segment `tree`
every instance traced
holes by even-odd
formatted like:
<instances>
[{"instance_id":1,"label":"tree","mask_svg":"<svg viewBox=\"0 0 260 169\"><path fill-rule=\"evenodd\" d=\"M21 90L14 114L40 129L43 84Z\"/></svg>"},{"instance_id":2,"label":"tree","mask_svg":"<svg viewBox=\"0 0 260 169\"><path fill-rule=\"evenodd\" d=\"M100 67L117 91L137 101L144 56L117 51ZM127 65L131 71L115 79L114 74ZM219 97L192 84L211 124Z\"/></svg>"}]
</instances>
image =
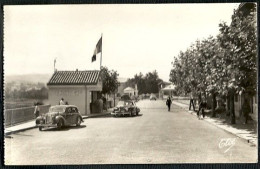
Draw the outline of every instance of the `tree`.
<instances>
[{"instance_id":1,"label":"tree","mask_svg":"<svg viewBox=\"0 0 260 169\"><path fill-rule=\"evenodd\" d=\"M185 52L181 52L172 63L173 67L170 73L170 81L174 83L181 92L185 94L191 91L203 91L203 93L210 93L212 97L212 108L213 116L215 116L216 98L217 94L221 97L226 97L227 103L231 117L231 122L235 124L234 103L234 94L240 92L244 92L252 95L256 94L257 69L256 62L257 54L256 37L256 8L255 4L251 3L253 7L249 8L251 10L244 11L240 8L234 11L230 27L225 23L219 23L220 32L219 35L215 38L211 36L208 38L201 41L197 40L195 44L191 45Z\"/></svg>"},{"instance_id":2,"label":"tree","mask_svg":"<svg viewBox=\"0 0 260 169\"><path fill-rule=\"evenodd\" d=\"M152 71L154 72L148 72L144 77L142 73L139 73L139 75L136 74L134 77L127 80L126 85L134 88L135 86L136 83L138 88L138 92L139 94L154 93L158 93L159 91L159 90L158 86L161 81L162 83L162 80L160 79L156 70Z\"/></svg>"},{"instance_id":3,"label":"tree","mask_svg":"<svg viewBox=\"0 0 260 169\"><path fill-rule=\"evenodd\" d=\"M232 21L230 26L228 26L224 23L220 24L220 34L218 37L222 48L225 49L225 54L226 60L225 65L227 69L226 72L228 79L225 80L228 95L229 95L231 119L232 123L235 123L234 102L234 93L243 92L252 95L256 94L257 70L256 62L257 54L256 48L257 50L256 42L257 44L256 35L257 31L256 22L256 8L255 4L251 3L247 3L246 5L252 5L249 11L244 11L240 9L234 10L234 14L232 16Z\"/></svg>"},{"instance_id":4,"label":"tree","mask_svg":"<svg viewBox=\"0 0 260 169\"><path fill-rule=\"evenodd\" d=\"M107 94L115 93L119 85L118 79L118 75L120 75L116 72L118 71L111 70L107 70L109 69L106 67L101 67L101 77L103 86L102 91L102 93Z\"/></svg>"}]
</instances>

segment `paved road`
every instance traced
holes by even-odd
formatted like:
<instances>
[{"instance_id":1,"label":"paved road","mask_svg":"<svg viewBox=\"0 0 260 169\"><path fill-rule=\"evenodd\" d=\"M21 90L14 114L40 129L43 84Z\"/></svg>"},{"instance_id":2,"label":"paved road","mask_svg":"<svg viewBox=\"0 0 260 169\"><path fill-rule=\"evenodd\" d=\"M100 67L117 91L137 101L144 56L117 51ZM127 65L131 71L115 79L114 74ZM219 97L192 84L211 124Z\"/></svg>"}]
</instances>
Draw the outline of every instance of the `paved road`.
<instances>
[{"instance_id":1,"label":"paved road","mask_svg":"<svg viewBox=\"0 0 260 169\"><path fill-rule=\"evenodd\" d=\"M145 100L138 103L141 108L141 115L137 117L124 117L114 118L109 116L103 117L86 119L81 127L72 127L61 130L51 129L40 132L36 129L29 130L11 135L10 138L5 138L5 148L6 164L18 165L57 164L110 164L153 163L223 163L236 162L240 163L247 162L257 162L257 148L251 146L244 140L238 138L214 126L203 120L199 120L194 116L174 105L171 112L167 112L165 103L161 101L153 101ZM234 145L225 153L228 147L219 148L219 142L225 138L236 138Z\"/></svg>"}]
</instances>

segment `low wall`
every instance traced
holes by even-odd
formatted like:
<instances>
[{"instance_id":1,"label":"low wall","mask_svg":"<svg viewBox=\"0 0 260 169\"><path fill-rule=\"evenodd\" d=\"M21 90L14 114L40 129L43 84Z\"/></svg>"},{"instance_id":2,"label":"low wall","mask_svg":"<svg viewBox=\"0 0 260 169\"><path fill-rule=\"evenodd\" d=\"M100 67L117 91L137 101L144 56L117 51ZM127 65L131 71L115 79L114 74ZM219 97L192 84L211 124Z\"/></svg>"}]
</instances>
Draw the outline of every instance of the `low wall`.
<instances>
[{"instance_id":1,"label":"low wall","mask_svg":"<svg viewBox=\"0 0 260 169\"><path fill-rule=\"evenodd\" d=\"M5 110L4 113L5 122L4 125L6 126L10 126L15 125L15 124L24 122L35 119L34 111L35 107L24 107L26 108L9 109ZM50 107L50 105L43 105L38 107L40 107L40 114L42 114L47 113Z\"/></svg>"}]
</instances>

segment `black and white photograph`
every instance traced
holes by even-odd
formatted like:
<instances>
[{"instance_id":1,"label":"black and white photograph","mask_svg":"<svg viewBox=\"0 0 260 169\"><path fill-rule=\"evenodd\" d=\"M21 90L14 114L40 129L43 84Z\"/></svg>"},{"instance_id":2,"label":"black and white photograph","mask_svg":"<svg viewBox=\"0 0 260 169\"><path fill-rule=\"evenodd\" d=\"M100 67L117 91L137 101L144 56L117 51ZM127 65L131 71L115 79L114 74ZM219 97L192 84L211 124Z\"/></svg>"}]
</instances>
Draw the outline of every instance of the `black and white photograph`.
<instances>
[{"instance_id":1,"label":"black and white photograph","mask_svg":"<svg viewBox=\"0 0 260 169\"><path fill-rule=\"evenodd\" d=\"M194 3L140 4L79 4L25 5L3 5L3 47L4 135L4 162L5 166L39 165L135 164L139 164L236 163L258 163L258 66L257 3L249 2L237 3Z\"/></svg>"}]
</instances>

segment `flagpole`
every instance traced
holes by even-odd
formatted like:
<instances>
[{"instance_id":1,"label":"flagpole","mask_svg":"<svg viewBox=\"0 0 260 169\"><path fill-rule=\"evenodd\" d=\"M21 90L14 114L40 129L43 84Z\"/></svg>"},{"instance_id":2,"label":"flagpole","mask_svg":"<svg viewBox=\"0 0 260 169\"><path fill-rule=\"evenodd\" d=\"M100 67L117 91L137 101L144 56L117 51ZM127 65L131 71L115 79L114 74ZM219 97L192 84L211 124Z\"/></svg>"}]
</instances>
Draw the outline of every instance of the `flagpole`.
<instances>
[{"instance_id":1,"label":"flagpole","mask_svg":"<svg viewBox=\"0 0 260 169\"><path fill-rule=\"evenodd\" d=\"M101 71L102 62L102 58L103 48L102 50L103 46L103 36L102 38L103 34L102 32L101 37L102 41L101 46L101 52L100 65L100 69Z\"/></svg>"},{"instance_id":2,"label":"flagpole","mask_svg":"<svg viewBox=\"0 0 260 169\"><path fill-rule=\"evenodd\" d=\"M58 58L55 58L54 61L54 73L55 71L56 59Z\"/></svg>"}]
</instances>

